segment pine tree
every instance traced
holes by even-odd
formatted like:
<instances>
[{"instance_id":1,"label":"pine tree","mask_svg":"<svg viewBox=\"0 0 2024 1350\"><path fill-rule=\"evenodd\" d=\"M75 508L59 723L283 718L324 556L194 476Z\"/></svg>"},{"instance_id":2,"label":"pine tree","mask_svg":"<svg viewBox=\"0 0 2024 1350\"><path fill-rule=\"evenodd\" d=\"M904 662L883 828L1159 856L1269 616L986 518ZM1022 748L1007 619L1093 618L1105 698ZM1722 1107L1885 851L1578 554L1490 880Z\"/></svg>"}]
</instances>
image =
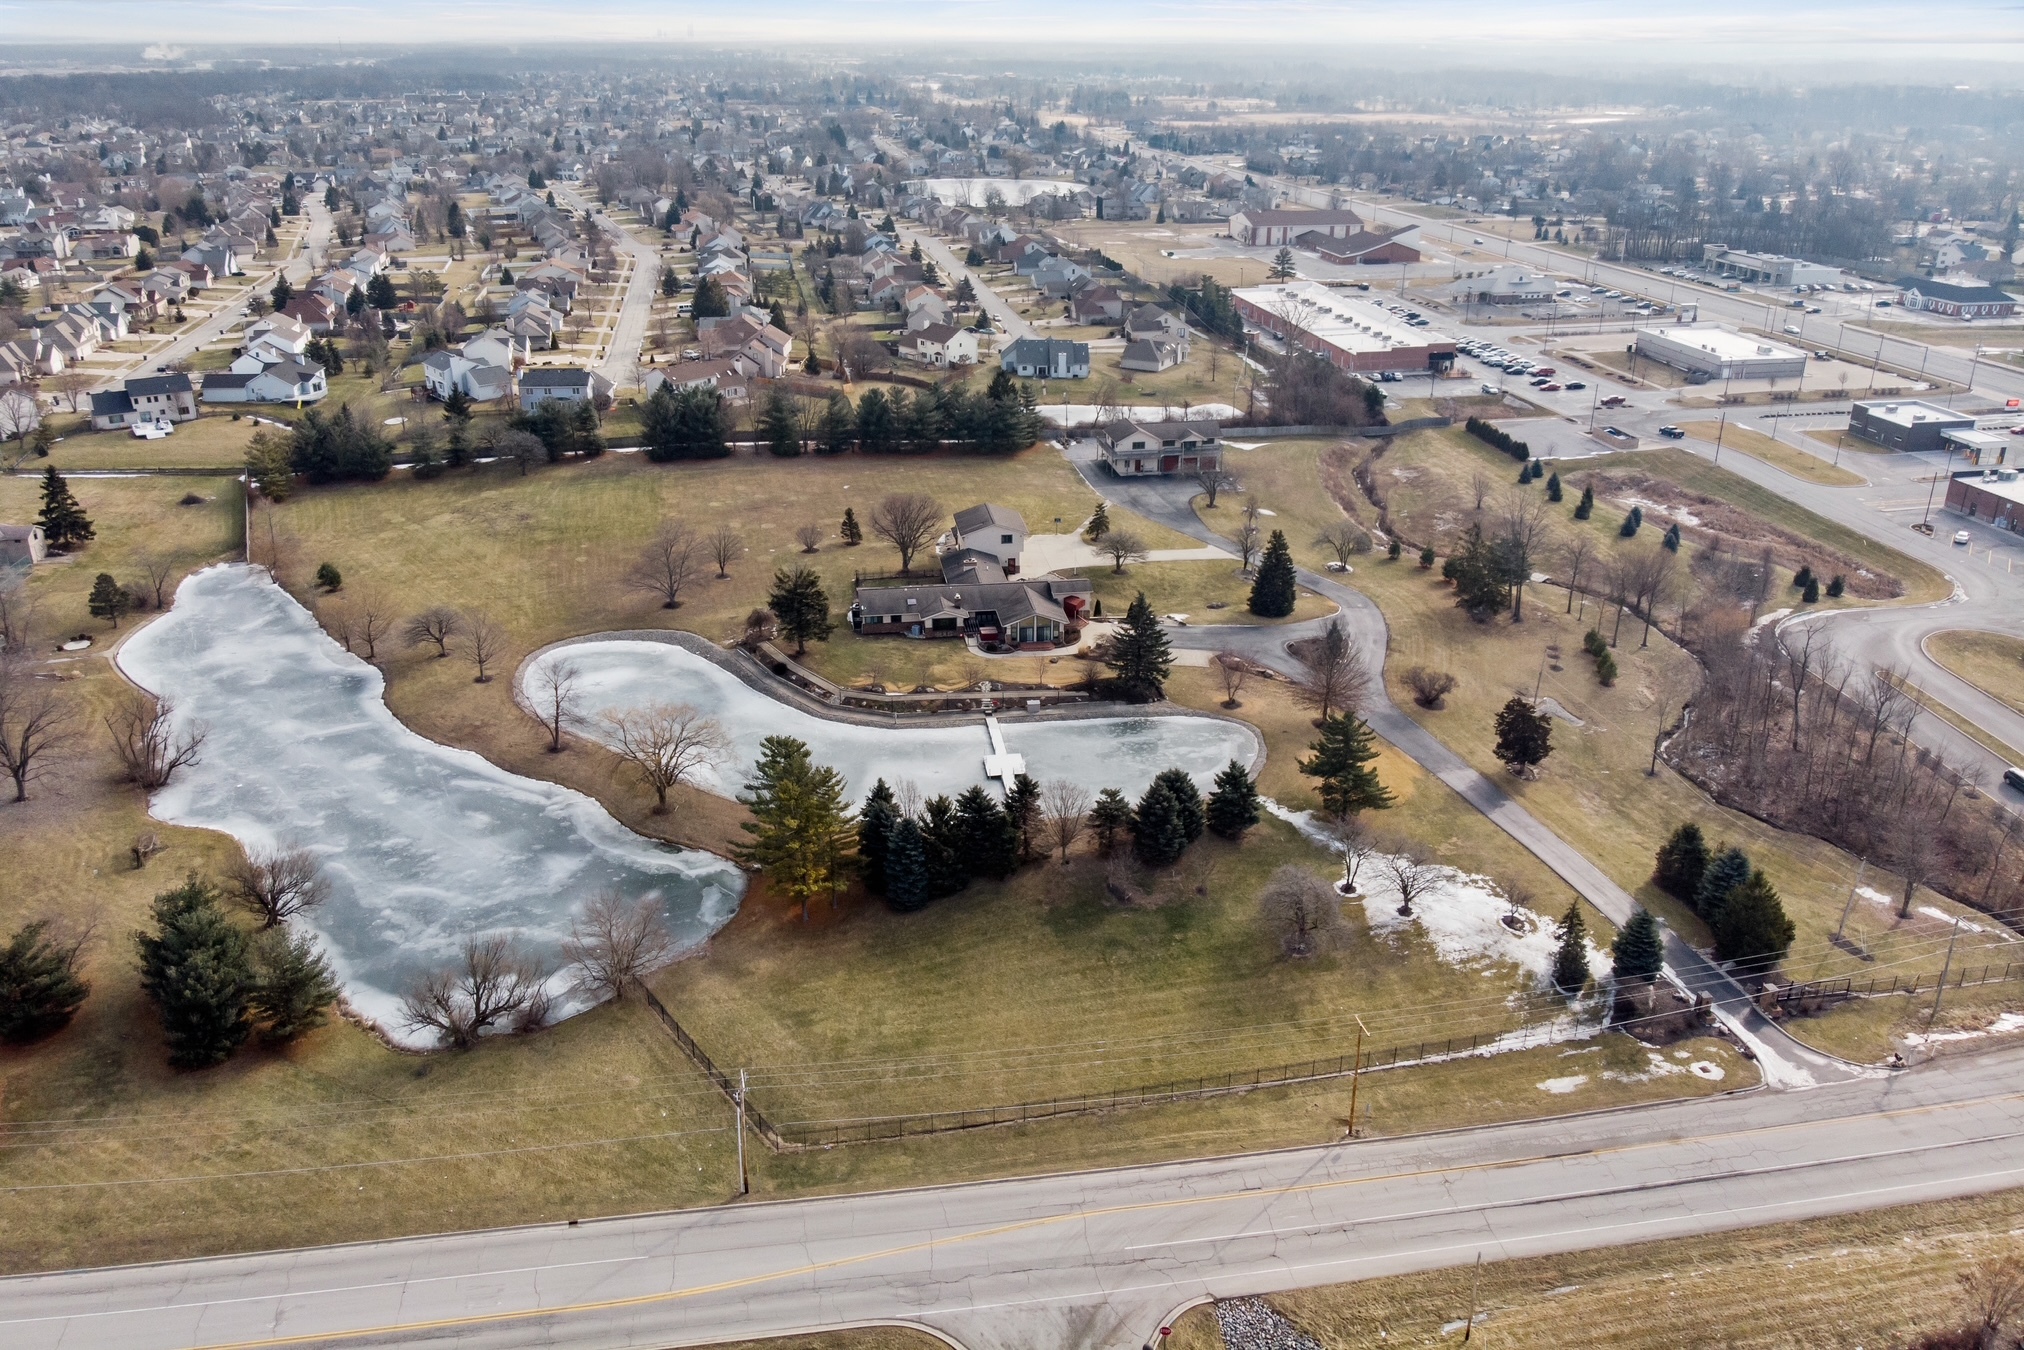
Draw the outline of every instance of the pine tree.
<instances>
[{"instance_id":1,"label":"pine tree","mask_svg":"<svg viewBox=\"0 0 2024 1350\"><path fill-rule=\"evenodd\" d=\"M1164 685L1172 666L1172 656L1168 640L1143 593L1139 592L1128 609L1127 614L1114 639L1106 662L1115 673L1118 687L1128 700L1138 702L1158 701L1164 694Z\"/></svg>"},{"instance_id":2,"label":"pine tree","mask_svg":"<svg viewBox=\"0 0 2024 1350\"><path fill-rule=\"evenodd\" d=\"M881 777L870 791L858 814L858 855L860 872L869 893L883 895L886 891L886 866L891 837L899 819L896 795Z\"/></svg>"},{"instance_id":3,"label":"pine tree","mask_svg":"<svg viewBox=\"0 0 2024 1350\"><path fill-rule=\"evenodd\" d=\"M1580 499L1573 514L1575 519L1584 521L1590 519L1594 508L1595 500L1592 486L1585 485Z\"/></svg>"},{"instance_id":4,"label":"pine tree","mask_svg":"<svg viewBox=\"0 0 2024 1350\"><path fill-rule=\"evenodd\" d=\"M1717 961L1741 963L1747 973L1765 973L1785 958L1797 931L1763 870L1753 870L1747 880L1730 892L1717 917L1709 921L1715 937L1715 954Z\"/></svg>"},{"instance_id":5,"label":"pine tree","mask_svg":"<svg viewBox=\"0 0 2024 1350\"><path fill-rule=\"evenodd\" d=\"M1143 795L1134 811L1133 828L1133 845L1135 856L1149 867L1167 867L1176 862L1184 852L1188 841L1174 797L1163 783L1156 778Z\"/></svg>"},{"instance_id":6,"label":"pine tree","mask_svg":"<svg viewBox=\"0 0 2024 1350\"><path fill-rule=\"evenodd\" d=\"M47 921L32 921L16 931L0 953L0 1041L19 1044L38 1039L66 1026L89 993L89 985L76 974L81 943L59 941L49 934Z\"/></svg>"},{"instance_id":7,"label":"pine tree","mask_svg":"<svg viewBox=\"0 0 2024 1350\"><path fill-rule=\"evenodd\" d=\"M1845 593L1845 578L1838 574L1830 580L1825 593L1830 598L1839 598Z\"/></svg>"},{"instance_id":8,"label":"pine tree","mask_svg":"<svg viewBox=\"0 0 2024 1350\"><path fill-rule=\"evenodd\" d=\"M1170 768L1157 775L1154 781L1165 786L1174 799L1178 818L1187 842L1191 844L1200 838L1206 826L1206 819L1202 796L1190 775L1184 769Z\"/></svg>"},{"instance_id":9,"label":"pine tree","mask_svg":"<svg viewBox=\"0 0 2024 1350\"><path fill-rule=\"evenodd\" d=\"M893 826L884 862L884 895L889 907L898 912L915 912L925 907L931 899L923 837L918 826L911 818L900 817Z\"/></svg>"},{"instance_id":10,"label":"pine tree","mask_svg":"<svg viewBox=\"0 0 2024 1350\"><path fill-rule=\"evenodd\" d=\"M1428 570L1432 568L1436 560L1436 554L1434 546L1430 543L1423 546L1418 557L1419 566L1424 570Z\"/></svg>"},{"instance_id":11,"label":"pine tree","mask_svg":"<svg viewBox=\"0 0 2024 1350\"><path fill-rule=\"evenodd\" d=\"M791 572L783 569L776 572L768 606L777 617L779 633L796 641L796 656L805 654L807 640L827 641L834 629L829 600L818 574L806 566L797 566Z\"/></svg>"},{"instance_id":12,"label":"pine tree","mask_svg":"<svg viewBox=\"0 0 2024 1350\"><path fill-rule=\"evenodd\" d=\"M1646 910L1639 908L1619 932L1613 950L1612 975L1620 989L1632 983L1650 983L1662 972L1664 958L1662 937L1656 919Z\"/></svg>"},{"instance_id":13,"label":"pine tree","mask_svg":"<svg viewBox=\"0 0 2024 1350\"><path fill-rule=\"evenodd\" d=\"M1809 577L1802 593L1802 603L1811 604L1819 603L1821 597L1821 588L1817 577Z\"/></svg>"},{"instance_id":14,"label":"pine tree","mask_svg":"<svg viewBox=\"0 0 2024 1350\"><path fill-rule=\"evenodd\" d=\"M1120 836L1131 826L1132 812L1130 804L1117 788L1103 788L1088 813L1087 823L1094 835L1098 854L1108 857L1115 849Z\"/></svg>"},{"instance_id":15,"label":"pine tree","mask_svg":"<svg viewBox=\"0 0 2024 1350\"><path fill-rule=\"evenodd\" d=\"M343 587L342 572L332 563L326 561L320 564L315 575L316 584L327 593L335 592Z\"/></svg>"},{"instance_id":16,"label":"pine tree","mask_svg":"<svg viewBox=\"0 0 2024 1350\"><path fill-rule=\"evenodd\" d=\"M1312 745L1312 756L1297 763L1300 773L1321 779L1318 791L1326 812L1338 818L1369 809L1387 809L1395 800L1371 766L1377 755L1372 731L1358 716L1338 713L1321 724L1319 740Z\"/></svg>"},{"instance_id":17,"label":"pine tree","mask_svg":"<svg viewBox=\"0 0 2024 1350\"><path fill-rule=\"evenodd\" d=\"M94 617L106 620L116 630L121 618L133 609L135 596L117 583L110 573L99 573L95 579L88 597L88 611Z\"/></svg>"},{"instance_id":18,"label":"pine tree","mask_svg":"<svg viewBox=\"0 0 2024 1350\"><path fill-rule=\"evenodd\" d=\"M1486 539L1479 525L1472 524L1465 536L1462 548L1450 557L1443 570L1443 575L1454 583L1457 605L1479 622L1484 622L1510 608L1512 569L1496 545Z\"/></svg>"},{"instance_id":19,"label":"pine tree","mask_svg":"<svg viewBox=\"0 0 2024 1350\"><path fill-rule=\"evenodd\" d=\"M1042 823L1041 788L1037 780L1024 773L1018 773L1006 793L1003 812L1016 834L1019 862L1030 861L1036 855L1035 845Z\"/></svg>"},{"instance_id":20,"label":"pine tree","mask_svg":"<svg viewBox=\"0 0 2024 1350\"><path fill-rule=\"evenodd\" d=\"M257 983L248 935L230 922L213 888L193 876L184 886L157 896L153 908L157 932L134 934L141 961L141 987L158 1006L173 1066L184 1068L208 1067L226 1060L245 1040L250 1032L249 1005Z\"/></svg>"},{"instance_id":21,"label":"pine tree","mask_svg":"<svg viewBox=\"0 0 2024 1350\"><path fill-rule=\"evenodd\" d=\"M1297 602L1296 573L1284 531L1275 529L1271 534L1261 559L1248 602L1248 611L1261 617L1278 618L1292 615Z\"/></svg>"},{"instance_id":22,"label":"pine tree","mask_svg":"<svg viewBox=\"0 0 2024 1350\"><path fill-rule=\"evenodd\" d=\"M753 839L736 850L740 862L765 869L775 888L799 902L805 923L811 897L828 891L833 898L854 824L844 793L844 779L834 768L813 764L807 745L791 736L766 736L746 789L737 799L754 817L741 826Z\"/></svg>"},{"instance_id":23,"label":"pine tree","mask_svg":"<svg viewBox=\"0 0 2024 1350\"><path fill-rule=\"evenodd\" d=\"M1752 870L1750 860L1740 848L1724 844L1709 860L1691 900L1692 908L1712 927L1717 924L1727 901L1733 892L1749 880Z\"/></svg>"},{"instance_id":24,"label":"pine tree","mask_svg":"<svg viewBox=\"0 0 2024 1350\"><path fill-rule=\"evenodd\" d=\"M954 804L965 871L971 876L1003 881L1015 868L1018 860L1018 839L1016 827L989 791L980 785L973 785L957 797Z\"/></svg>"},{"instance_id":25,"label":"pine tree","mask_svg":"<svg viewBox=\"0 0 2024 1350\"><path fill-rule=\"evenodd\" d=\"M53 553L64 553L95 538L93 525L72 493L65 479L51 466L45 468L42 483L41 509L36 522L43 530L46 547Z\"/></svg>"},{"instance_id":26,"label":"pine tree","mask_svg":"<svg viewBox=\"0 0 2024 1350\"><path fill-rule=\"evenodd\" d=\"M839 532L840 537L847 546L855 546L862 543L863 536L862 527L855 517L853 508L847 507L844 513Z\"/></svg>"},{"instance_id":27,"label":"pine tree","mask_svg":"<svg viewBox=\"0 0 2024 1350\"><path fill-rule=\"evenodd\" d=\"M1814 576L1809 565L1803 565L1795 574L1791 585L1796 589L1803 589L1808 585L1814 582Z\"/></svg>"},{"instance_id":28,"label":"pine tree","mask_svg":"<svg viewBox=\"0 0 2024 1350\"><path fill-rule=\"evenodd\" d=\"M259 981L251 996L251 1008L265 1025L261 1037L270 1043L285 1043L325 1023L327 1009L336 1002L340 992L335 976L313 938L307 932L293 933L279 927L259 934L253 942Z\"/></svg>"},{"instance_id":29,"label":"pine tree","mask_svg":"<svg viewBox=\"0 0 2024 1350\"><path fill-rule=\"evenodd\" d=\"M937 795L925 804L921 830L929 898L941 898L961 892L970 882L969 863L961 824L954 805L946 795Z\"/></svg>"},{"instance_id":30,"label":"pine tree","mask_svg":"<svg viewBox=\"0 0 2024 1350\"><path fill-rule=\"evenodd\" d=\"M1668 528L1662 539L1662 547L1671 552L1677 553L1681 547L1682 537L1680 528L1677 523L1673 523Z\"/></svg>"},{"instance_id":31,"label":"pine tree","mask_svg":"<svg viewBox=\"0 0 2024 1350\"><path fill-rule=\"evenodd\" d=\"M1552 981L1562 993L1571 997L1580 993L1587 983L1590 975L1586 951L1586 925L1576 900L1564 914L1556 930L1558 943L1552 969Z\"/></svg>"},{"instance_id":32,"label":"pine tree","mask_svg":"<svg viewBox=\"0 0 2024 1350\"><path fill-rule=\"evenodd\" d=\"M1641 507L1633 506L1620 527L1619 536L1625 538L1631 538L1636 536L1642 526L1642 514Z\"/></svg>"},{"instance_id":33,"label":"pine tree","mask_svg":"<svg viewBox=\"0 0 2024 1350\"><path fill-rule=\"evenodd\" d=\"M1254 781L1241 762L1233 760L1215 777L1213 790L1207 800L1205 813L1207 828L1221 837L1239 841L1260 819L1260 798Z\"/></svg>"},{"instance_id":34,"label":"pine tree","mask_svg":"<svg viewBox=\"0 0 2024 1350\"><path fill-rule=\"evenodd\" d=\"M758 421L758 434L775 457L796 457L802 453L802 443L797 412L784 390L776 383L769 394Z\"/></svg>"},{"instance_id":35,"label":"pine tree","mask_svg":"<svg viewBox=\"0 0 2024 1350\"><path fill-rule=\"evenodd\" d=\"M1111 529L1107 509L1107 502L1100 500L1088 521L1084 533L1090 540L1101 540Z\"/></svg>"},{"instance_id":36,"label":"pine tree","mask_svg":"<svg viewBox=\"0 0 2024 1350\"><path fill-rule=\"evenodd\" d=\"M1514 695L1502 708L1494 721L1498 737L1493 753L1514 772L1527 775L1551 754L1551 722L1548 716L1534 709L1528 700Z\"/></svg>"},{"instance_id":37,"label":"pine tree","mask_svg":"<svg viewBox=\"0 0 2024 1350\"><path fill-rule=\"evenodd\" d=\"M1697 823L1687 822L1677 827L1656 853L1653 881L1662 891L1684 902L1692 903L1709 862L1709 851L1703 834Z\"/></svg>"},{"instance_id":38,"label":"pine tree","mask_svg":"<svg viewBox=\"0 0 2024 1350\"><path fill-rule=\"evenodd\" d=\"M1547 480L1547 497L1549 501L1557 503L1563 501L1563 488L1558 474L1555 470Z\"/></svg>"}]
</instances>

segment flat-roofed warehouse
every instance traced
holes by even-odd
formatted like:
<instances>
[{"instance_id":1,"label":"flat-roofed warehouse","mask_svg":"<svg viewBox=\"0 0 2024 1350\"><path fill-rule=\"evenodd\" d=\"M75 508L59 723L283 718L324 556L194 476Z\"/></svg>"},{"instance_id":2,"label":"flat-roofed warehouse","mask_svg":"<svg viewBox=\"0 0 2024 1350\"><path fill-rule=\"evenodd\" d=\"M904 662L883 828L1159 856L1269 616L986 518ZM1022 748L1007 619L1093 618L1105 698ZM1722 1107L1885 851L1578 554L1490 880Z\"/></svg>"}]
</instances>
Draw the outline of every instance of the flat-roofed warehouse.
<instances>
[{"instance_id":1,"label":"flat-roofed warehouse","mask_svg":"<svg viewBox=\"0 0 2024 1350\"><path fill-rule=\"evenodd\" d=\"M1716 326L1643 328L1636 332L1636 354L1690 374L1700 373L1712 380L1794 378L1804 373L1807 358L1803 352L1771 341Z\"/></svg>"},{"instance_id":2,"label":"flat-roofed warehouse","mask_svg":"<svg viewBox=\"0 0 2024 1350\"><path fill-rule=\"evenodd\" d=\"M1951 476L1945 502L1949 509L2013 532L2024 533L2024 481L2013 468L1992 468L1964 471Z\"/></svg>"},{"instance_id":3,"label":"flat-roofed warehouse","mask_svg":"<svg viewBox=\"0 0 2024 1350\"><path fill-rule=\"evenodd\" d=\"M1855 401L1851 409L1848 432L1858 438L1889 449L1908 452L1933 453L1945 451L1945 432L1974 430L1976 417L1938 405L1909 399Z\"/></svg>"},{"instance_id":4,"label":"flat-roofed warehouse","mask_svg":"<svg viewBox=\"0 0 2024 1350\"><path fill-rule=\"evenodd\" d=\"M1457 358L1454 339L1431 328L1415 326L1375 301L1347 294L1309 280L1289 284L1240 288L1231 293L1238 312L1247 324L1322 356L1339 369L1353 373L1447 371Z\"/></svg>"}]
</instances>

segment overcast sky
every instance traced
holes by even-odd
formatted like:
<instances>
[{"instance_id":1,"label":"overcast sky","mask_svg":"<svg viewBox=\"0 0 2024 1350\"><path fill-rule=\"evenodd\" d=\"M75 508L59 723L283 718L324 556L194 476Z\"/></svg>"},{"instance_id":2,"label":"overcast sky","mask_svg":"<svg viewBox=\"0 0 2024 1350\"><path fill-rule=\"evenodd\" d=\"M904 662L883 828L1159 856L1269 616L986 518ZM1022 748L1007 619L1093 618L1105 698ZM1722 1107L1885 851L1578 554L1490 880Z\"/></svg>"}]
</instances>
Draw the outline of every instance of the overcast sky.
<instances>
[{"instance_id":1,"label":"overcast sky","mask_svg":"<svg viewBox=\"0 0 2024 1350\"><path fill-rule=\"evenodd\" d=\"M1628 3L1624 0L1448 0L1438 4L1335 0L775 0L739 5L671 0L0 0L0 32L10 41L158 43L170 48L242 43L330 43L363 47L409 43L601 40L836 42L873 45L898 41L996 40L1074 55L1083 42L1282 43L1311 50L1317 44L1404 43L1475 61L1495 62L1497 43L1521 42L1533 58L1562 44L1627 43L1646 57L1819 60L1860 55L1869 63L1916 57L2010 62L2024 53L2024 6L2013 0L1950 0L1918 5L1861 0L1772 4L1757 0L1691 0L1674 4Z\"/></svg>"}]
</instances>

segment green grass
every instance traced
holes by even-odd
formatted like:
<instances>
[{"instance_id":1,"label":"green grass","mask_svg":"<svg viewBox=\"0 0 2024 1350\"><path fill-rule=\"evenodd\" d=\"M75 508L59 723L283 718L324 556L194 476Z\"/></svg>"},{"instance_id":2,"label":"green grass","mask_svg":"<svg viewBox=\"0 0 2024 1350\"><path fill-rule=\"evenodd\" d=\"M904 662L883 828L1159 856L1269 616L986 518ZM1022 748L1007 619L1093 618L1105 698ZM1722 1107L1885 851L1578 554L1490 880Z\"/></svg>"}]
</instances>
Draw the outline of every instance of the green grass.
<instances>
[{"instance_id":1,"label":"green grass","mask_svg":"<svg viewBox=\"0 0 2024 1350\"><path fill-rule=\"evenodd\" d=\"M248 416L235 421L231 414L211 412L193 421L176 424L174 432L166 439L152 441L134 438L128 430L92 431L87 419L80 419L53 448L47 460L31 459L22 464L22 472L36 471L48 463L61 471L101 469L222 468L237 470L244 462L247 446L258 427Z\"/></svg>"},{"instance_id":2,"label":"green grass","mask_svg":"<svg viewBox=\"0 0 2024 1350\"><path fill-rule=\"evenodd\" d=\"M1474 1304L1477 1341L1508 1350L1665 1350L1685 1344L1768 1350L1797 1346L1898 1346L1927 1333L1970 1324L1970 1304L1958 1278L1979 1261L2015 1260L2023 1253L2024 1191L2007 1191L1987 1196L1554 1256L1502 1261L1272 1295L1268 1301L1327 1350L1454 1346ZM1183 1315L1170 1342L1178 1350L1224 1350L1211 1308Z\"/></svg>"},{"instance_id":3,"label":"green grass","mask_svg":"<svg viewBox=\"0 0 2024 1350\"><path fill-rule=\"evenodd\" d=\"M1242 574L1234 558L1226 562L1217 560L1129 563L1121 574L1108 564L1072 569L1070 574L1088 577L1107 618L1120 618L1141 591L1156 614L1185 614L1192 625L1269 625L1300 622L1334 613L1336 606L1309 591L1300 590L1294 613L1282 619L1263 618L1248 612L1251 579Z\"/></svg>"}]
</instances>

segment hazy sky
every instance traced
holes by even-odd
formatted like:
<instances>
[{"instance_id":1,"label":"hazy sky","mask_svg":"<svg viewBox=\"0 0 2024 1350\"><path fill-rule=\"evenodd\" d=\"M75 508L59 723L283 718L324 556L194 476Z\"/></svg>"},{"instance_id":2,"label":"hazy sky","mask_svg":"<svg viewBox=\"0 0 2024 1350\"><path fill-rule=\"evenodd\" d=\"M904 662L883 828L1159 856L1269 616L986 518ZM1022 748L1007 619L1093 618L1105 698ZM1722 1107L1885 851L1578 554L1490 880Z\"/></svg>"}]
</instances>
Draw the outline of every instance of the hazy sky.
<instances>
[{"instance_id":1,"label":"hazy sky","mask_svg":"<svg viewBox=\"0 0 2024 1350\"><path fill-rule=\"evenodd\" d=\"M1757 0L1691 0L1677 4L1638 4L1615 0L1456 0L1434 5L1335 0L779 0L742 5L681 0L0 0L0 35L11 41L162 43L167 46L342 42L360 47L441 42L549 42L570 40L848 42L996 40L1072 54L1078 42L1355 44L1374 42L1417 45L1493 62L1496 42L1518 42L1533 51L1600 41L1639 44L1645 55L1726 53L1745 62L1777 53L1791 60L1821 59L1834 50L1887 62L1897 54L1959 54L1984 61L2013 61L2024 46L2024 8L2012 0L1952 0L1915 5L1864 0L1770 4Z\"/></svg>"}]
</instances>

